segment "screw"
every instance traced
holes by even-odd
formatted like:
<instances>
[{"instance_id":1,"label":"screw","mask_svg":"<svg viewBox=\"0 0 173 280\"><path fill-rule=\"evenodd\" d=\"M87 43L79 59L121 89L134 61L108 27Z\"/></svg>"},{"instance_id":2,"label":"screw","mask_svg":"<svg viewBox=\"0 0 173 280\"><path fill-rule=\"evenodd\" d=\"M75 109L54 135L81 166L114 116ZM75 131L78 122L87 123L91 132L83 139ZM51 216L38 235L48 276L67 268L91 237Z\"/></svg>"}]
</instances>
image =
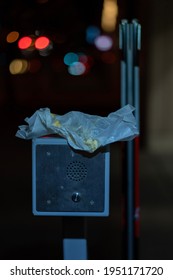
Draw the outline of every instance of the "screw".
<instances>
[{"instance_id":1,"label":"screw","mask_svg":"<svg viewBox=\"0 0 173 280\"><path fill-rule=\"evenodd\" d=\"M73 202L79 202L81 198L79 193L77 192L76 192L72 194L72 198Z\"/></svg>"}]
</instances>

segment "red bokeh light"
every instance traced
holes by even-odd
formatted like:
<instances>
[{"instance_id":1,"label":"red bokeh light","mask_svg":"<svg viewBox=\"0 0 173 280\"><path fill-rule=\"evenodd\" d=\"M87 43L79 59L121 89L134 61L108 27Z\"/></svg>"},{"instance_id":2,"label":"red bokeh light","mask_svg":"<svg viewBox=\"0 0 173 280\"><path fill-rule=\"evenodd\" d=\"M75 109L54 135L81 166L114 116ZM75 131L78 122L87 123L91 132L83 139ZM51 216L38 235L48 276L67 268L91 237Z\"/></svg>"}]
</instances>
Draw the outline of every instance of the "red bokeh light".
<instances>
[{"instance_id":1,"label":"red bokeh light","mask_svg":"<svg viewBox=\"0 0 173 280\"><path fill-rule=\"evenodd\" d=\"M23 49L22 50L26 49L30 47L32 43L32 38L28 36L24 36L26 37L22 37L18 42L18 45L19 49Z\"/></svg>"},{"instance_id":2,"label":"red bokeh light","mask_svg":"<svg viewBox=\"0 0 173 280\"><path fill-rule=\"evenodd\" d=\"M48 47L50 43L50 41L47 37L43 36L39 37L35 40L35 48L39 50L40 50L44 49Z\"/></svg>"}]
</instances>

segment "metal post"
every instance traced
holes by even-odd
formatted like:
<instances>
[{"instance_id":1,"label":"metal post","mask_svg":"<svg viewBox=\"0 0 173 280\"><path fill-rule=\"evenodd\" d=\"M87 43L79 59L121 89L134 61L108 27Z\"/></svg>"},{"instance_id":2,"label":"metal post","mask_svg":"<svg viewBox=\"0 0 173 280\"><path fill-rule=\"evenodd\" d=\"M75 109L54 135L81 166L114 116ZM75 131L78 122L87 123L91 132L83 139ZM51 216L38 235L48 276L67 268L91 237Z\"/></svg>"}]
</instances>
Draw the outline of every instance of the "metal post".
<instances>
[{"instance_id":1,"label":"metal post","mask_svg":"<svg viewBox=\"0 0 173 280\"><path fill-rule=\"evenodd\" d=\"M124 151L125 155L123 155L123 176L125 177L123 180L123 187L125 206L125 218L124 237L123 241L125 245L124 253L124 257L128 259L135 259L136 255L136 227L139 227L139 216L136 214L139 213L139 167L138 169L139 162L138 158L139 150L139 140L134 139L124 144ZM141 28L137 21L133 20L130 24L127 20L122 20L119 33L120 49L122 50L121 71L121 105L122 107L129 104L135 107L135 115L137 122L139 128L139 70L137 58L137 52L140 48L140 40Z\"/></svg>"},{"instance_id":2,"label":"metal post","mask_svg":"<svg viewBox=\"0 0 173 280\"><path fill-rule=\"evenodd\" d=\"M87 260L87 248L86 229L86 219L82 217L63 217L63 259L66 260Z\"/></svg>"}]
</instances>

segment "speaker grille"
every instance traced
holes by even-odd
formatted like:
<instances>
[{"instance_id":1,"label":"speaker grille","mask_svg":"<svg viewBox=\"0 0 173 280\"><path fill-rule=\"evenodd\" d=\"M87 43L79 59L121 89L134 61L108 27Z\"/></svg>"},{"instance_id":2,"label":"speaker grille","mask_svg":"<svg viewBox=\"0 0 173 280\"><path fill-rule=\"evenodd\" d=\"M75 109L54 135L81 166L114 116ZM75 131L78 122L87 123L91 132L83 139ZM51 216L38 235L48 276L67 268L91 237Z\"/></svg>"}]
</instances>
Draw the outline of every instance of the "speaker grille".
<instances>
[{"instance_id":1,"label":"speaker grille","mask_svg":"<svg viewBox=\"0 0 173 280\"><path fill-rule=\"evenodd\" d=\"M84 163L80 161L73 161L69 163L67 167L67 175L68 179L75 181L80 181L84 180L87 176L87 169Z\"/></svg>"}]
</instances>

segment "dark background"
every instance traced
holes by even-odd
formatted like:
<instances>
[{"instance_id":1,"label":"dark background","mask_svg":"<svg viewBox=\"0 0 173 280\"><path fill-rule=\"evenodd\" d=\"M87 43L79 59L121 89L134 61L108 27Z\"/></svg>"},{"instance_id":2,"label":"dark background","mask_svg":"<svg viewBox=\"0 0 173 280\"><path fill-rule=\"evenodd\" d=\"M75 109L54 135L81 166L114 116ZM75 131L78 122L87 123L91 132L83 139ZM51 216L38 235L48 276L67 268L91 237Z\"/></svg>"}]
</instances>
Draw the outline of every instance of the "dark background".
<instances>
[{"instance_id":1,"label":"dark background","mask_svg":"<svg viewBox=\"0 0 173 280\"><path fill-rule=\"evenodd\" d=\"M96 25L100 27L100 23L103 1L99 0L50 0L44 3L34 0L16 1L0 0L0 108L1 126L1 163L0 167L1 185L1 230L0 253L1 259L62 259L62 217L33 217L31 206L31 142L14 137L19 126L24 123L24 118L30 116L38 109L42 107L49 107L53 113L62 114L72 110L77 110L92 114L96 114L104 116L120 107L120 53L118 45L118 26L123 18L130 20L137 17L142 27L142 45L139 62L140 66L140 105L141 109L140 176L141 225L140 232L139 259L172 259L173 241L173 189L173 181L172 100L172 86L173 63L172 49L173 21L171 13L173 6L172 1L129 1L118 1L119 12L115 31L109 35L113 38L114 43L111 51L115 56L114 64L106 63L102 60L101 52L85 42L85 30L88 25ZM121 185L123 173L121 167L121 150L120 143L111 145L111 212L109 218L89 218L87 222L88 246L90 259L122 259L122 240ZM49 56L41 57L37 52L34 57L40 61L41 67L38 72L19 75L11 75L9 71L9 63L16 58L21 58L25 56L18 48L16 43L10 45L6 41L6 37L9 32L15 30L20 31L20 36L32 34L37 30L42 34L49 35L54 43L53 50ZM87 75L81 76L70 76L62 62L62 58L67 51L84 51L93 58L93 66Z\"/></svg>"}]
</instances>

